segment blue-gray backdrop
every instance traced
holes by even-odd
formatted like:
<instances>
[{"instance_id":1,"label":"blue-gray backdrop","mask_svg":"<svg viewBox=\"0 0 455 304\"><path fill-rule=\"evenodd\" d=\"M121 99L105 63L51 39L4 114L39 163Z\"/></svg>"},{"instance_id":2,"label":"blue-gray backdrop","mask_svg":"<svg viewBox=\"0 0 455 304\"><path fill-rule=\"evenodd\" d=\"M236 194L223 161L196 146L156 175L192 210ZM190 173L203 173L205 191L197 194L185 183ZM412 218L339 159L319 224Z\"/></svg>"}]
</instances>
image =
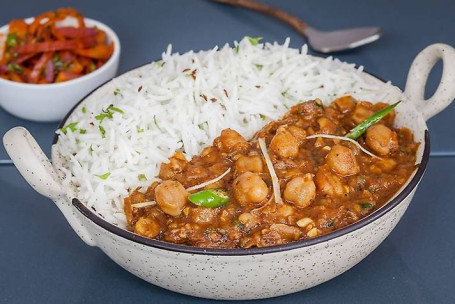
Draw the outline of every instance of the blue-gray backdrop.
<instances>
[{"instance_id":1,"label":"blue-gray backdrop","mask_svg":"<svg viewBox=\"0 0 455 304\"><path fill-rule=\"evenodd\" d=\"M115 264L98 249L88 247L76 236L52 202L35 193L12 166L1 166L0 171L0 303L121 303L138 302L161 303L207 303L211 301L177 294L149 284L131 275ZM346 273L320 286L292 295L260 301L264 303L346 303L455 303L455 262L455 147L453 118L455 114L455 103L429 122L432 145L432 157L426 174L412 204L395 230L370 256ZM132 0L74 1L48 0L33 1L1 0L0 24L7 24L10 19L28 17L63 6L74 6L85 15L110 25L118 34L122 44L122 52L119 73L159 58L170 42L177 52L204 49L241 39L244 35L261 36L268 41L282 41L291 36L291 46L300 47L305 41L289 28L279 22L258 14L201 0L147 1ZM443 42L455 46L455 1L382 0L308 1L289 0L277 1L265 1L297 15L317 28L328 30L348 27L378 25L384 29L384 35L379 41L354 51L336 54L338 58L365 66L366 70L403 88L409 66L417 53L430 43ZM0 135L13 126L22 125L29 128L48 154L57 123L32 123L15 118L0 109ZM439 64L431 74L427 87L429 95L436 88L442 70ZM6 159L7 155L1 146L0 159Z\"/></svg>"}]
</instances>

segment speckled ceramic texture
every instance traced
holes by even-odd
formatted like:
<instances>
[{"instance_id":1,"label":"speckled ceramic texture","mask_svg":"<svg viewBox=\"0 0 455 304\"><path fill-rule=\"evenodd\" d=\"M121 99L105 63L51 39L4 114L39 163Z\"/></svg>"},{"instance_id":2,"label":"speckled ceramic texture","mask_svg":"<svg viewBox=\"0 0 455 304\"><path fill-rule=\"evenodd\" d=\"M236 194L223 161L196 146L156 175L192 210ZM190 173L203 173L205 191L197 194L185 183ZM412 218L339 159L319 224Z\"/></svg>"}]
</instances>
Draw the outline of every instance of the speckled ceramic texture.
<instances>
[{"instance_id":1,"label":"speckled ceramic texture","mask_svg":"<svg viewBox=\"0 0 455 304\"><path fill-rule=\"evenodd\" d=\"M455 97L455 51L449 46L436 43L420 53L411 67L405 93L366 73L361 74L368 82L384 85L388 100L404 100L398 109L397 126L406 125L414 132L415 140L422 143L417 154L417 163L422 163L418 171L388 204L355 224L330 234L307 241L300 241L281 246L262 249L223 251L212 251L165 243L144 238L107 223L76 200L72 203L66 197L53 168L29 133L23 128L13 128L4 137L5 147L18 169L35 190L54 200L75 231L88 245L97 246L119 265L135 275L151 283L173 291L195 296L216 299L253 299L273 297L303 290L327 281L353 267L375 249L392 231L408 207L424 171L428 159L429 145L425 120L438 113L450 104ZM434 96L427 101L423 100L423 92L427 76L433 65L442 57L444 64L444 70L440 85ZM110 90L109 82L96 91L82 102L78 108ZM61 161L53 148L54 167L58 167ZM120 77L126 77L135 70Z\"/></svg>"},{"instance_id":2,"label":"speckled ceramic texture","mask_svg":"<svg viewBox=\"0 0 455 304\"><path fill-rule=\"evenodd\" d=\"M155 285L184 294L213 299L253 299L274 297L300 291L322 283L333 278L346 271L358 263L376 248L394 228L407 208L414 193L412 193L395 208L379 219L353 232L325 242L301 248L273 253L241 256L225 256L190 254L159 249L139 244L113 234L94 224L84 216L80 216L80 220L88 227L98 247L119 265L133 274Z\"/></svg>"}]
</instances>

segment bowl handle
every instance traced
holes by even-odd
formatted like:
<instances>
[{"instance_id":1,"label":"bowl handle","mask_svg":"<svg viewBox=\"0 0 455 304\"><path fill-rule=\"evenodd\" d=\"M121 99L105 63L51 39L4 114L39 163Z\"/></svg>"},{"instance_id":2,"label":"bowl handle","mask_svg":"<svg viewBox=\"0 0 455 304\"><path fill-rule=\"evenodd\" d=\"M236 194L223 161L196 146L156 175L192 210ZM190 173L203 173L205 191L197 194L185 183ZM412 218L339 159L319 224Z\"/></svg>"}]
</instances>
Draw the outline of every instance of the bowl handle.
<instances>
[{"instance_id":1,"label":"bowl handle","mask_svg":"<svg viewBox=\"0 0 455 304\"><path fill-rule=\"evenodd\" d=\"M53 200L77 234L90 246L95 246L95 242L72 209L72 205L68 201L65 190L62 185L58 182L59 179L52 165L31 134L24 127L15 127L4 134L3 141L4 145L8 154L21 174L32 187L39 193Z\"/></svg>"},{"instance_id":2,"label":"bowl handle","mask_svg":"<svg viewBox=\"0 0 455 304\"><path fill-rule=\"evenodd\" d=\"M447 107L455 99L455 50L449 45L438 43L429 46L419 53L413 62L409 71L404 93L405 97L410 101L414 103L419 112L420 110L426 121ZM429 73L433 67L441 58L443 62L443 70L440 83L436 91L433 96L426 100L424 98L425 87Z\"/></svg>"}]
</instances>

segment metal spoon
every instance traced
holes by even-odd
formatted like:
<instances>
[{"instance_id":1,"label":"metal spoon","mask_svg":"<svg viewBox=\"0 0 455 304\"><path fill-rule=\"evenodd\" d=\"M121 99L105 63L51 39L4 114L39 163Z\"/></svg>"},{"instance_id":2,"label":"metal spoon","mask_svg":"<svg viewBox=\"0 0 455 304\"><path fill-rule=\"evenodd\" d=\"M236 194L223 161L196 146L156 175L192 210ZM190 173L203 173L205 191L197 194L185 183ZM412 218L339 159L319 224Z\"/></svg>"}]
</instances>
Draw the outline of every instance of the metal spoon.
<instances>
[{"instance_id":1,"label":"metal spoon","mask_svg":"<svg viewBox=\"0 0 455 304\"><path fill-rule=\"evenodd\" d=\"M213 0L216 2L243 7L269 15L278 19L294 28L297 32L308 40L308 45L316 51L323 53L328 53L346 50L356 48L379 39L382 33L380 27L368 27L348 29L333 31L320 31L310 26L296 17L288 13L265 4L256 2L253 0Z\"/></svg>"}]
</instances>

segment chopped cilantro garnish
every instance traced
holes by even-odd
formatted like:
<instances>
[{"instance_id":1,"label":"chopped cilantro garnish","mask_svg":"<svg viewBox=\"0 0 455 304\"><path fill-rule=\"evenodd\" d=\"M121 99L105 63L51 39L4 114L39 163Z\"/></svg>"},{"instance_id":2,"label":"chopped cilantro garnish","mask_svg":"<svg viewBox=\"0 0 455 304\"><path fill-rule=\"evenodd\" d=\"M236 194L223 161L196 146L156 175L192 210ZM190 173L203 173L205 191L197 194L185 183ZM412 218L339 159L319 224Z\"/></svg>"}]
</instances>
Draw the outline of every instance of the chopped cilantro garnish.
<instances>
[{"instance_id":1,"label":"chopped cilantro garnish","mask_svg":"<svg viewBox=\"0 0 455 304\"><path fill-rule=\"evenodd\" d=\"M261 70L263 67L263 65L259 64L255 64L255 66L259 69L257 70Z\"/></svg>"},{"instance_id":2,"label":"chopped cilantro garnish","mask_svg":"<svg viewBox=\"0 0 455 304\"><path fill-rule=\"evenodd\" d=\"M90 71L93 72L95 70L96 70L97 67L96 66L92 61L89 66Z\"/></svg>"},{"instance_id":3,"label":"chopped cilantro garnish","mask_svg":"<svg viewBox=\"0 0 455 304\"><path fill-rule=\"evenodd\" d=\"M60 56L57 54L55 54L52 59L52 60L54 64L55 69L60 71L62 70L66 70L69 65L69 62L65 62L61 60Z\"/></svg>"},{"instance_id":4,"label":"chopped cilantro garnish","mask_svg":"<svg viewBox=\"0 0 455 304\"><path fill-rule=\"evenodd\" d=\"M263 114L260 114L260 118L263 120L267 119L265 118L267 117Z\"/></svg>"},{"instance_id":5,"label":"chopped cilantro garnish","mask_svg":"<svg viewBox=\"0 0 455 304\"><path fill-rule=\"evenodd\" d=\"M144 129L138 129L137 132L139 133L143 133L144 131Z\"/></svg>"},{"instance_id":6,"label":"chopped cilantro garnish","mask_svg":"<svg viewBox=\"0 0 455 304\"><path fill-rule=\"evenodd\" d=\"M281 95L284 97L286 97L288 90L287 88L285 91L281 92Z\"/></svg>"},{"instance_id":7,"label":"chopped cilantro garnish","mask_svg":"<svg viewBox=\"0 0 455 304\"><path fill-rule=\"evenodd\" d=\"M363 208L361 209L365 209L368 210L373 208L373 205L370 203L366 202L364 203L360 203L360 206Z\"/></svg>"},{"instance_id":8,"label":"chopped cilantro garnish","mask_svg":"<svg viewBox=\"0 0 455 304\"><path fill-rule=\"evenodd\" d=\"M90 154L94 151L92 145L90 145L89 150Z\"/></svg>"},{"instance_id":9,"label":"chopped cilantro garnish","mask_svg":"<svg viewBox=\"0 0 455 304\"><path fill-rule=\"evenodd\" d=\"M238 54L239 52L239 45L236 45L234 49L235 53Z\"/></svg>"},{"instance_id":10,"label":"chopped cilantro garnish","mask_svg":"<svg viewBox=\"0 0 455 304\"><path fill-rule=\"evenodd\" d=\"M7 40L6 42L8 47L16 47L18 45L17 36L16 34L11 33L7 35Z\"/></svg>"},{"instance_id":11,"label":"chopped cilantro garnish","mask_svg":"<svg viewBox=\"0 0 455 304\"><path fill-rule=\"evenodd\" d=\"M106 132L104 128L100 125L99 124L99 129L103 139L104 137L105 139L105 134Z\"/></svg>"},{"instance_id":12,"label":"chopped cilantro garnish","mask_svg":"<svg viewBox=\"0 0 455 304\"><path fill-rule=\"evenodd\" d=\"M73 122L75 123L71 123L65 126L60 129L62 132L62 133L66 135L69 128L72 132L75 132L77 129L76 124L77 126L78 122Z\"/></svg>"},{"instance_id":13,"label":"chopped cilantro garnish","mask_svg":"<svg viewBox=\"0 0 455 304\"><path fill-rule=\"evenodd\" d=\"M144 174L139 174L138 176L138 180L141 181L147 181L146 175Z\"/></svg>"},{"instance_id":14,"label":"chopped cilantro garnish","mask_svg":"<svg viewBox=\"0 0 455 304\"><path fill-rule=\"evenodd\" d=\"M115 88L114 93L113 91L114 96L117 96L119 93L121 96L120 88Z\"/></svg>"},{"instance_id":15,"label":"chopped cilantro garnish","mask_svg":"<svg viewBox=\"0 0 455 304\"><path fill-rule=\"evenodd\" d=\"M111 110L119 113L124 113L121 109L117 108L112 105L110 105L107 109L107 111Z\"/></svg>"},{"instance_id":16,"label":"chopped cilantro garnish","mask_svg":"<svg viewBox=\"0 0 455 304\"><path fill-rule=\"evenodd\" d=\"M84 129L80 129L79 132L81 134L85 134L86 132L86 130Z\"/></svg>"},{"instance_id":17,"label":"chopped cilantro garnish","mask_svg":"<svg viewBox=\"0 0 455 304\"><path fill-rule=\"evenodd\" d=\"M82 107L81 111L83 112L81 113L86 113L86 107Z\"/></svg>"},{"instance_id":18,"label":"chopped cilantro garnish","mask_svg":"<svg viewBox=\"0 0 455 304\"><path fill-rule=\"evenodd\" d=\"M258 43L264 38L262 37L254 37L246 36L246 37L249 41L251 44L251 45L255 46L259 44Z\"/></svg>"},{"instance_id":19,"label":"chopped cilantro garnish","mask_svg":"<svg viewBox=\"0 0 455 304\"><path fill-rule=\"evenodd\" d=\"M14 73L21 74L23 71L22 67L18 64L14 62L12 62L7 65L7 70Z\"/></svg>"},{"instance_id":20,"label":"chopped cilantro garnish","mask_svg":"<svg viewBox=\"0 0 455 304\"><path fill-rule=\"evenodd\" d=\"M95 119L100 121L100 123L106 118L112 119L113 116L111 112L107 111L109 112L105 112L95 116Z\"/></svg>"},{"instance_id":21,"label":"chopped cilantro garnish","mask_svg":"<svg viewBox=\"0 0 455 304\"><path fill-rule=\"evenodd\" d=\"M95 116L95 119L100 121L100 124L105 118L112 119L113 117L114 112L110 112L112 111L120 113L124 113L121 109L117 108L112 105L111 105L105 110L102 111L104 112Z\"/></svg>"},{"instance_id":22,"label":"chopped cilantro garnish","mask_svg":"<svg viewBox=\"0 0 455 304\"><path fill-rule=\"evenodd\" d=\"M163 66L163 62L161 61L157 61L156 63L155 61L155 65L160 68Z\"/></svg>"},{"instance_id":23,"label":"chopped cilantro garnish","mask_svg":"<svg viewBox=\"0 0 455 304\"><path fill-rule=\"evenodd\" d=\"M107 173L99 175L94 175L97 177L103 180L106 180L111 174L112 173L108 172Z\"/></svg>"}]
</instances>

